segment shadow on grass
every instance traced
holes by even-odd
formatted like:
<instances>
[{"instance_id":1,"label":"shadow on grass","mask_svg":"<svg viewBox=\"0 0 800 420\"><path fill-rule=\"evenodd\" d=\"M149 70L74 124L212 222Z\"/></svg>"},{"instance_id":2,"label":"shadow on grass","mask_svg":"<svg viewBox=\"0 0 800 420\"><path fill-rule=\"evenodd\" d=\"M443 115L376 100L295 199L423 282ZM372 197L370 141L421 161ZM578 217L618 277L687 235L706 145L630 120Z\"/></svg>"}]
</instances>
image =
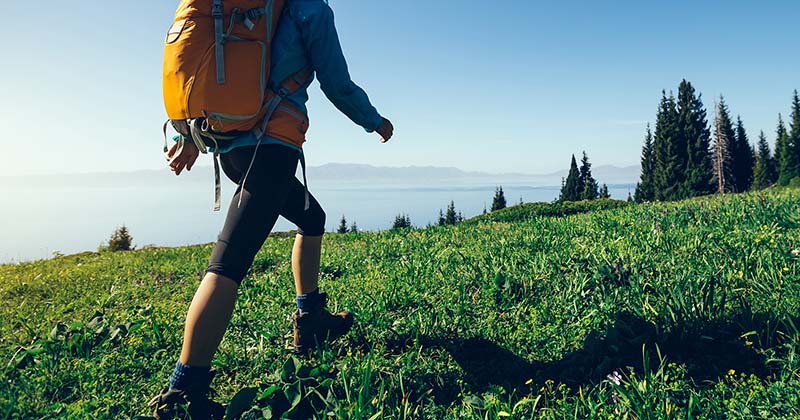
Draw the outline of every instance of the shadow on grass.
<instances>
[{"instance_id":1,"label":"shadow on grass","mask_svg":"<svg viewBox=\"0 0 800 420\"><path fill-rule=\"evenodd\" d=\"M639 373L643 368L643 347L647 349L651 366L658 366L657 346L666 361L685 366L688 376L699 386L710 385L733 370L766 378L775 368L757 348L768 348L780 343L781 337L787 336L785 327L771 316L753 316L743 319L704 323L698 327L677 329L668 333L661 332L657 325L623 312L604 331L590 331L579 350L567 354L557 361L529 361L519 355L526 353L525 348L511 351L483 338L444 340L419 340L420 345L445 349L464 372L464 379L475 393L483 392L491 385L499 386L510 392L527 393L531 387L539 388L549 379L572 388L598 383L615 370L625 372L629 366ZM459 390L445 383L433 387L436 403L449 404L456 400ZM525 384L531 378L533 383Z\"/></svg>"}]
</instances>

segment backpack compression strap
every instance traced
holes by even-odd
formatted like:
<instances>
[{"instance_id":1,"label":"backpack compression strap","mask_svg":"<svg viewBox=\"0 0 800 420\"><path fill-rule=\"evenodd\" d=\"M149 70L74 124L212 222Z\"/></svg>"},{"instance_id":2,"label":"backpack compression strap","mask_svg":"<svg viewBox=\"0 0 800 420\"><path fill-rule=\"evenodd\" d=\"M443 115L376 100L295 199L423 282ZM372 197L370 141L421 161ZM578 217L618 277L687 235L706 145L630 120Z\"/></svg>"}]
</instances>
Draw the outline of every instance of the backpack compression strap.
<instances>
[{"instance_id":1,"label":"backpack compression strap","mask_svg":"<svg viewBox=\"0 0 800 420\"><path fill-rule=\"evenodd\" d=\"M222 0L213 0L212 9L212 16L214 20L215 40L215 54L216 68L217 84L225 84L224 50L223 22L224 12L222 2Z\"/></svg>"}]
</instances>

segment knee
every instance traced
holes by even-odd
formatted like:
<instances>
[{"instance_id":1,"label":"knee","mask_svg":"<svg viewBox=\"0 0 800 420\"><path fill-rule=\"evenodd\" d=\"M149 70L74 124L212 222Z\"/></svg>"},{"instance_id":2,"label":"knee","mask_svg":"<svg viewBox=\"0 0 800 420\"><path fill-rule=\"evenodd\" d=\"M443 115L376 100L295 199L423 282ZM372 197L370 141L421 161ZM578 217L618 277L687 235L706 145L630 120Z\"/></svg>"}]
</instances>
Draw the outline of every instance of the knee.
<instances>
[{"instance_id":1,"label":"knee","mask_svg":"<svg viewBox=\"0 0 800 420\"><path fill-rule=\"evenodd\" d=\"M325 232L326 215L323 209L318 205L311 207L306 213L302 226L298 225L298 233L305 236L323 236Z\"/></svg>"},{"instance_id":2,"label":"knee","mask_svg":"<svg viewBox=\"0 0 800 420\"><path fill-rule=\"evenodd\" d=\"M321 207L317 206L315 210L317 210L311 216L310 225L313 232L308 236L321 236L325 233L326 218L326 214Z\"/></svg>"},{"instance_id":3,"label":"knee","mask_svg":"<svg viewBox=\"0 0 800 420\"><path fill-rule=\"evenodd\" d=\"M318 226L320 231L324 233L326 224L326 214L322 208L320 206L318 215L317 226Z\"/></svg>"}]
</instances>

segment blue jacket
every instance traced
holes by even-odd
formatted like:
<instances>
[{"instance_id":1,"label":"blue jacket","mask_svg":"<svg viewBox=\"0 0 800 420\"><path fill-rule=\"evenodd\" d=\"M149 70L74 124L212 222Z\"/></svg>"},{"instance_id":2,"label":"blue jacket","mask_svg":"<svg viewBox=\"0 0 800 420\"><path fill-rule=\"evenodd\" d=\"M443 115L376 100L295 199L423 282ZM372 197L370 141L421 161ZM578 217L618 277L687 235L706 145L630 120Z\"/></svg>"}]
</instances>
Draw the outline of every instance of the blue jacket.
<instances>
[{"instance_id":1,"label":"blue jacket","mask_svg":"<svg viewBox=\"0 0 800 420\"><path fill-rule=\"evenodd\" d=\"M382 121L382 117L372 105L366 93L351 80L335 26L333 11L324 0L287 0L284 12L272 43L272 59L269 86L273 88L303 68L312 68L324 94L337 108L355 123L361 126L368 132L376 131ZM308 88L314 79L313 75L302 88L284 99L307 114ZM252 133L248 132L233 140L229 146L220 148L221 154L238 147L255 145L258 141ZM293 145L265 135L260 144L279 144L297 148Z\"/></svg>"}]
</instances>

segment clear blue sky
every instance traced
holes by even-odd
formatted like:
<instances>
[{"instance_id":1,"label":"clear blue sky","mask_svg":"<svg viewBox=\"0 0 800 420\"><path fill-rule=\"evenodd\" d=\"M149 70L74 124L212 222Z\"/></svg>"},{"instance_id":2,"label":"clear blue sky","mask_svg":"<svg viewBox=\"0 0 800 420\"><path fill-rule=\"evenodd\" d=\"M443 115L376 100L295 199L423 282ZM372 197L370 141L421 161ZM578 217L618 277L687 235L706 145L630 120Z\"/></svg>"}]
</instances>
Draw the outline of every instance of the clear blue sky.
<instances>
[{"instance_id":1,"label":"clear blue sky","mask_svg":"<svg viewBox=\"0 0 800 420\"><path fill-rule=\"evenodd\" d=\"M703 94L708 108L722 92L733 112L742 116L752 140L762 128L773 142L777 113L788 113L792 90L800 88L800 57L798 53L800 1L723 1L619 2L577 1L543 2L526 0L464 1L330 0L354 80L367 91L380 112L396 123L396 138L384 146L336 111L314 86L309 106L312 125L306 150L309 163L353 162L395 166L416 165L454 166L474 171L543 173L567 167L570 154L586 149L595 164L637 164L646 122L653 121L661 90L676 90L681 78L688 78ZM159 128L165 118L160 89L162 42L178 1L149 0L123 1L84 0L35 7L20 1L5 2L0 37L4 42L0 81L0 143L5 158L0 175L150 169L163 167Z\"/></svg>"}]
</instances>

